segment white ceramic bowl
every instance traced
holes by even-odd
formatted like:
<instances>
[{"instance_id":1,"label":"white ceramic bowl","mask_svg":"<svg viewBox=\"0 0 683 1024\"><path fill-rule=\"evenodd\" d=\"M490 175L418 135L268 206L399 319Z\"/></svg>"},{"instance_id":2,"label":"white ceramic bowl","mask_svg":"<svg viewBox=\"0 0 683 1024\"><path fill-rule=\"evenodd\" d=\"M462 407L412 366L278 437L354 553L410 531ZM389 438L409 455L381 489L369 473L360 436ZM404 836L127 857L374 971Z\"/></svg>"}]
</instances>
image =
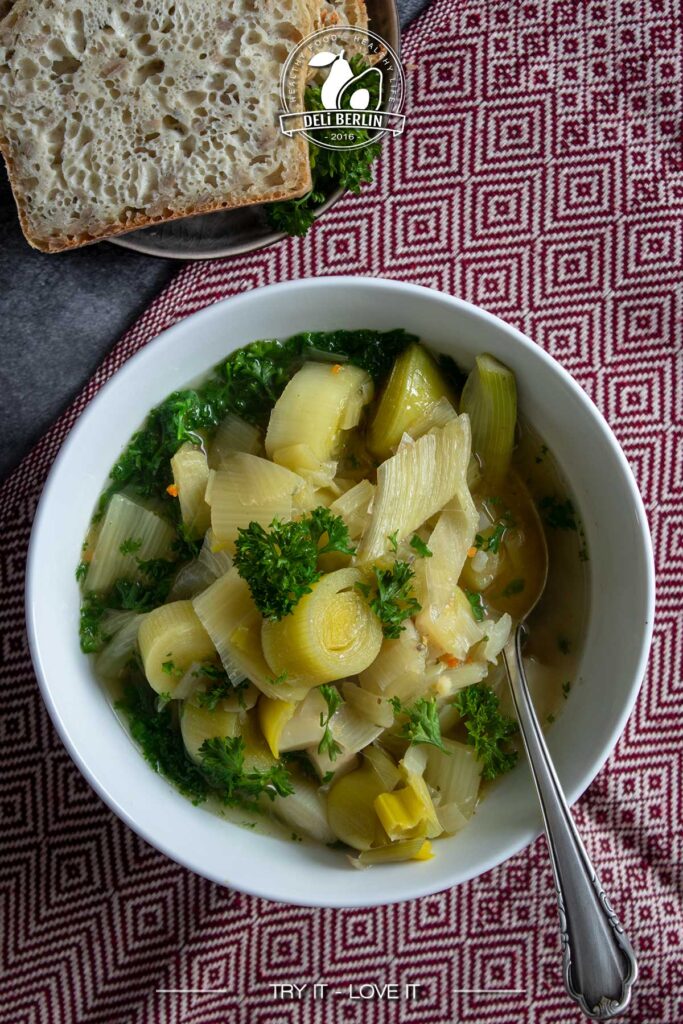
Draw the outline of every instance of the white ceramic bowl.
<instances>
[{"instance_id":1,"label":"white ceramic bowl","mask_svg":"<svg viewBox=\"0 0 683 1024\"><path fill-rule=\"evenodd\" d=\"M586 789L613 748L632 709L645 667L653 616L653 571L650 538L641 499L625 458L606 422L579 386L557 363L518 331L470 304L429 289L387 280L327 276L260 288L209 307L171 328L133 357L96 396L71 432L53 466L36 515L28 557L27 616L31 651L43 696L56 727L75 762L102 799L133 829L163 853L208 879L270 899L316 906L376 905L429 894L480 875L525 847L541 831L539 809L526 764L521 764L492 791L464 833L436 844L437 856L429 862L376 866L365 872L353 871L340 853L254 834L195 807L148 767L115 716L78 645L79 592L73 575L89 520L112 463L151 407L173 390L201 375L235 348L262 337L285 337L302 330L404 327L467 367L477 352L488 351L502 359L517 375L522 410L550 447L569 480L583 519L590 553L591 611L580 669L584 682L573 690L568 708L548 732L548 743L570 803Z\"/></svg>"}]
</instances>

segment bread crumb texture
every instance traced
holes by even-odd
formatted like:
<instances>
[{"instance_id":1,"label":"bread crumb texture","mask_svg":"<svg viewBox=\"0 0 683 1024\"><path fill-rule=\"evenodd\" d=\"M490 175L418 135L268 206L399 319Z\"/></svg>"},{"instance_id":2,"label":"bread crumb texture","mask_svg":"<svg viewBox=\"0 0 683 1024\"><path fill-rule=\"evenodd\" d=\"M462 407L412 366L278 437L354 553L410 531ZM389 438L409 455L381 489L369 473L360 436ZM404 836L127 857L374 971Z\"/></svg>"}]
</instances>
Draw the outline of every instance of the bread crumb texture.
<instances>
[{"instance_id":1,"label":"bread crumb texture","mask_svg":"<svg viewBox=\"0 0 683 1024\"><path fill-rule=\"evenodd\" d=\"M228 4L211 0L121 0L18 0L0 26L0 140L26 236L33 245L48 252L68 248L139 227L187 215L298 196L310 189L310 172L306 140L283 136L278 126L280 72L291 49L315 27L307 0L241 0Z\"/></svg>"}]
</instances>

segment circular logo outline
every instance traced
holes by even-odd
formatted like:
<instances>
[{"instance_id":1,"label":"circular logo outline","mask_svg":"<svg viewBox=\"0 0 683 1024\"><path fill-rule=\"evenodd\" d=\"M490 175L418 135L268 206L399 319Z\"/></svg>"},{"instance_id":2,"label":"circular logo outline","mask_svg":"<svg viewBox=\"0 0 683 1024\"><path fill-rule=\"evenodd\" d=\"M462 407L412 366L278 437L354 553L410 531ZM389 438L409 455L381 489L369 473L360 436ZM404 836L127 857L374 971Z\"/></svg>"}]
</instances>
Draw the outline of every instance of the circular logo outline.
<instances>
[{"instance_id":1,"label":"circular logo outline","mask_svg":"<svg viewBox=\"0 0 683 1024\"><path fill-rule=\"evenodd\" d=\"M385 74L390 74L387 105L380 113L400 115L405 100L406 86L405 72L397 53L383 37L367 29L346 25L330 26L320 29L301 40L288 56L280 75L280 97L282 105L281 126L283 116L302 116L312 112L292 110L287 100L287 84L294 65L314 40L335 39L346 36L356 43L362 38L375 45L374 51L369 47L370 55L384 51L384 55L378 63L384 81ZM400 134L402 127L398 129L384 128L372 128L374 135L365 141L354 145L335 145L321 141L315 134L304 128L295 130L317 147L335 151L350 151L364 148L382 139L388 134ZM294 69L301 74L304 63L306 68L310 66L308 60L304 62L300 60L299 66ZM386 69L380 66L386 61L390 64ZM323 127L334 130L333 125ZM332 113L347 111L322 111Z\"/></svg>"}]
</instances>

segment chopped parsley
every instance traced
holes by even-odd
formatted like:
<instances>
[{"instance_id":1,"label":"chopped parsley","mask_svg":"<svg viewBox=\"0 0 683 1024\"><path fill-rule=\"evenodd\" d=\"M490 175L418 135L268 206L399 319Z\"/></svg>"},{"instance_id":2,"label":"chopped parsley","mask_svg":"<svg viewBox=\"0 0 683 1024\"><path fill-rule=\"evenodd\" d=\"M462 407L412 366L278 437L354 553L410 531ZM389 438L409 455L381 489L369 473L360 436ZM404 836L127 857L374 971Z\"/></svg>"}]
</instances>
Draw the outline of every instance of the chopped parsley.
<instances>
[{"instance_id":1,"label":"chopped parsley","mask_svg":"<svg viewBox=\"0 0 683 1024\"><path fill-rule=\"evenodd\" d=\"M410 547L414 549L418 556L426 558L431 557L433 554L425 542L416 534L414 534L410 542Z\"/></svg>"},{"instance_id":2,"label":"chopped parsley","mask_svg":"<svg viewBox=\"0 0 683 1024\"><path fill-rule=\"evenodd\" d=\"M163 662L161 667L164 674L171 676L175 676L179 677L183 674L181 669L177 668L172 660L168 660Z\"/></svg>"},{"instance_id":3,"label":"chopped parsley","mask_svg":"<svg viewBox=\"0 0 683 1024\"><path fill-rule=\"evenodd\" d=\"M571 681L565 681L562 685L562 692L565 699L567 699L571 689Z\"/></svg>"},{"instance_id":4,"label":"chopped parsley","mask_svg":"<svg viewBox=\"0 0 683 1024\"><path fill-rule=\"evenodd\" d=\"M392 534L388 535L388 539L392 550L395 554L398 550L398 539L397 541L398 534L398 530L395 530Z\"/></svg>"},{"instance_id":5,"label":"chopped parsley","mask_svg":"<svg viewBox=\"0 0 683 1024\"><path fill-rule=\"evenodd\" d=\"M402 713L406 718L401 730L402 735L408 738L411 744L430 744L445 752L441 734L436 698L419 698L410 706L405 706L397 696L389 700L397 715Z\"/></svg>"},{"instance_id":6,"label":"chopped parsley","mask_svg":"<svg viewBox=\"0 0 683 1024\"><path fill-rule=\"evenodd\" d=\"M562 654L567 655L571 652L571 643L569 639L564 635L560 635L557 639L557 644L558 648Z\"/></svg>"},{"instance_id":7,"label":"chopped parsley","mask_svg":"<svg viewBox=\"0 0 683 1024\"><path fill-rule=\"evenodd\" d=\"M288 677L287 671L283 671L276 677L267 677L267 682L272 685L276 686L280 685L286 681Z\"/></svg>"},{"instance_id":8,"label":"chopped parsley","mask_svg":"<svg viewBox=\"0 0 683 1024\"><path fill-rule=\"evenodd\" d=\"M145 561L138 560L138 569L141 575L138 579L118 578L106 598L106 607L138 612L147 612L164 603L168 595L179 566L178 562L165 559L154 559Z\"/></svg>"},{"instance_id":9,"label":"chopped parsley","mask_svg":"<svg viewBox=\"0 0 683 1024\"><path fill-rule=\"evenodd\" d=\"M89 568L89 564L81 560L75 572L75 577L78 582L82 582L86 578Z\"/></svg>"},{"instance_id":10,"label":"chopped parsley","mask_svg":"<svg viewBox=\"0 0 683 1024\"><path fill-rule=\"evenodd\" d=\"M102 618L106 609L103 599L98 594L87 593L81 602L79 632L81 650L85 653L97 653L110 638L102 628Z\"/></svg>"},{"instance_id":11,"label":"chopped parsley","mask_svg":"<svg viewBox=\"0 0 683 1024\"><path fill-rule=\"evenodd\" d=\"M470 605L474 619L479 622L483 621L485 617L485 613L482 596L480 593L464 590L465 594Z\"/></svg>"},{"instance_id":12,"label":"chopped parsley","mask_svg":"<svg viewBox=\"0 0 683 1024\"><path fill-rule=\"evenodd\" d=\"M567 531L571 530L576 531L578 527L573 503L569 498L562 500L556 496L546 496L539 501L538 506L545 524L551 528Z\"/></svg>"},{"instance_id":13,"label":"chopped parsley","mask_svg":"<svg viewBox=\"0 0 683 1024\"><path fill-rule=\"evenodd\" d=\"M514 578L503 589L501 596L506 598L514 596L523 592L525 588L525 581L520 578Z\"/></svg>"},{"instance_id":14,"label":"chopped parsley","mask_svg":"<svg viewBox=\"0 0 683 1024\"><path fill-rule=\"evenodd\" d=\"M245 744L242 737L214 737L203 742L199 750L201 761L201 769L209 784L228 805L250 806L261 796L265 794L273 801L277 796L284 797L294 792L287 768L279 761L266 769L257 769L245 770Z\"/></svg>"},{"instance_id":15,"label":"chopped parsley","mask_svg":"<svg viewBox=\"0 0 683 1024\"><path fill-rule=\"evenodd\" d=\"M404 629L403 622L419 612L421 608L412 591L412 584L414 573L410 565L403 561L396 561L390 570L373 565L374 585L359 582L354 585L368 599L370 607L382 623L384 636L395 640Z\"/></svg>"},{"instance_id":16,"label":"chopped parsley","mask_svg":"<svg viewBox=\"0 0 683 1024\"><path fill-rule=\"evenodd\" d=\"M244 705L242 694L249 684L246 679L235 685L230 679L227 673L222 667L205 661L192 674L198 678L203 677L211 681L205 690L196 690L192 698L196 705L209 711L214 711L222 700L237 694L240 706Z\"/></svg>"},{"instance_id":17,"label":"chopped parsley","mask_svg":"<svg viewBox=\"0 0 683 1024\"><path fill-rule=\"evenodd\" d=\"M122 556L135 554L142 548L142 539L138 539L128 538L120 545L119 550Z\"/></svg>"},{"instance_id":18,"label":"chopped parsley","mask_svg":"<svg viewBox=\"0 0 683 1024\"><path fill-rule=\"evenodd\" d=\"M503 522L498 522L491 533L487 536L477 532L475 536L474 547L480 550L494 554L498 553L505 533L508 528Z\"/></svg>"},{"instance_id":19,"label":"chopped parsley","mask_svg":"<svg viewBox=\"0 0 683 1024\"><path fill-rule=\"evenodd\" d=\"M128 683L121 700L115 706L126 715L133 739L140 745L145 758L154 770L163 775L196 804L205 800L208 794L207 780L200 768L188 758L179 730L174 727L171 707L166 704L157 709L156 694L148 685L136 686Z\"/></svg>"},{"instance_id":20,"label":"chopped parsley","mask_svg":"<svg viewBox=\"0 0 683 1024\"><path fill-rule=\"evenodd\" d=\"M474 684L458 692L452 702L460 713L467 735L467 741L474 746L476 756L482 765L482 777L490 781L513 768L517 760L517 751L509 746L509 738L519 730L515 720L501 713L499 698L491 688L482 684Z\"/></svg>"},{"instance_id":21,"label":"chopped parsley","mask_svg":"<svg viewBox=\"0 0 683 1024\"><path fill-rule=\"evenodd\" d=\"M320 713L320 724L325 730L318 747L318 753L326 756L333 762L342 749L333 736L330 727L330 722L333 716L344 701L336 687L328 684L323 684L318 688L327 705L327 714Z\"/></svg>"},{"instance_id":22,"label":"chopped parsley","mask_svg":"<svg viewBox=\"0 0 683 1024\"><path fill-rule=\"evenodd\" d=\"M349 363L365 369L377 384L388 374L395 359L405 347L419 339L401 329L382 332L371 330L316 332L302 332L284 341L264 340L252 343L236 351L215 368L214 375L199 387L174 392L150 412L142 428L136 432L111 471L111 484L102 496L98 516L102 515L111 494L126 488L141 496L159 498L174 517L179 515L178 502L170 498L166 489L172 482L170 460L183 443L200 444L210 437L226 414L231 412L258 426L265 426L275 402L294 373L313 352L327 352L347 357Z\"/></svg>"},{"instance_id":23,"label":"chopped parsley","mask_svg":"<svg viewBox=\"0 0 683 1024\"><path fill-rule=\"evenodd\" d=\"M304 594L311 592L311 586L323 575L318 569L318 556L333 551L352 555L355 550L351 544L347 527L342 518L334 515L326 508L320 507L298 521L284 522L274 519L268 529L253 521L247 528L239 528L234 560L238 573L248 584L254 603L266 619L278 620L289 614Z\"/></svg>"}]
</instances>

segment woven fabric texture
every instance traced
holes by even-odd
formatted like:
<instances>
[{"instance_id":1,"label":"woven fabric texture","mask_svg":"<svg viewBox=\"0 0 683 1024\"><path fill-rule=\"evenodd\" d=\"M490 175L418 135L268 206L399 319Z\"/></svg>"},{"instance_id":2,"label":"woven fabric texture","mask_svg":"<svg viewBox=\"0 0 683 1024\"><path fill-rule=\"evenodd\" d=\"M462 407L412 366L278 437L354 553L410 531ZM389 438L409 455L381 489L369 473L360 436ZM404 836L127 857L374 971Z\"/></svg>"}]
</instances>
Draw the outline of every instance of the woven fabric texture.
<instances>
[{"instance_id":1,"label":"woven fabric texture","mask_svg":"<svg viewBox=\"0 0 683 1024\"><path fill-rule=\"evenodd\" d=\"M683 481L681 331L683 196L681 8L674 0L436 0L406 33L403 54L408 76L407 131L385 149L373 187L340 202L307 236L240 259L187 266L124 336L81 394L0 490L0 667L2 675L0 773L2 1022L10 1024L234 1024L453 1024L575 1024L583 1018L563 993L552 878L543 841L470 884L427 898L376 910L322 911L277 905L219 888L175 865L137 838L96 797L68 758L40 700L23 629L24 568L31 521L48 469L70 427L104 382L137 350L165 328L214 300L280 280L335 273L386 276L432 286L482 305L522 329L571 371L610 421L633 467L650 517L658 571L659 604L649 671L634 713L605 769L575 808L587 846L637 948L642 974L626 1019L637 1024L672 1024L683 1019L681 881L681 742L683 622ZM420 1002L352 1001L345 995L275 1001L271 984L327 982L335 990L360 982L421 984ZM157 989L219 988L216 994L159 994Z\"/></svg>"}]
</instances>

